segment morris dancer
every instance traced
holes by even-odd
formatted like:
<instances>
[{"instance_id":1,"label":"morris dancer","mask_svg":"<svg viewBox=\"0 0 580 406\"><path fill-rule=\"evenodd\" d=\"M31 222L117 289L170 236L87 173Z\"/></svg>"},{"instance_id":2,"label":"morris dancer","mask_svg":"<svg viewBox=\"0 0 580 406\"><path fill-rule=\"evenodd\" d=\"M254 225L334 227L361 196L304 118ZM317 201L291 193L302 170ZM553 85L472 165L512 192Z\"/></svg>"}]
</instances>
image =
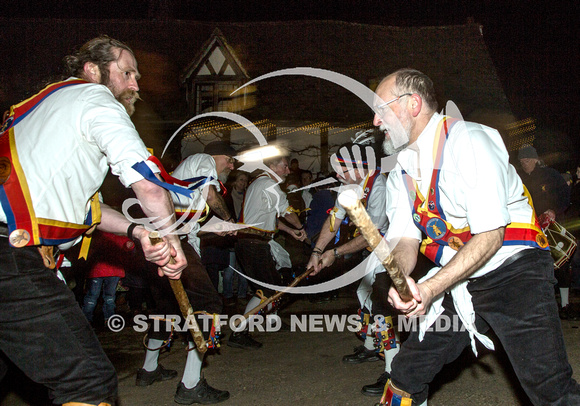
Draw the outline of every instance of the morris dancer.
<instances>
[{"instance_id":1,"label":"morris dancer","mask_svg":"<svg viewBox=\"0 0 580 406\"><path fill-rule=\"evenodd\" d=\"M220 188L219 175L233 169L235 150L228 144L222 141L217 141L208 144L202 153L187 157L175 170L172 175L177 179L189 182L194 192L190 199L172 194L178 217L187 216L186 226L192 228L187 235L188 243L183 246L189 265L183 272L182 282L194 310L206 312L210 314L219 314L222 310L221 299L200 259L199 221L206 217L208 207L221 218L227 222L234 223L233 217L228 210L223 197L219 194ZM192 337L188 333L189 349L182 380L178 386L174 399L179 404L201 403L205 404L222 402L229 398L229 392L216 389L210 386L205 379L200 378L204 355L195 349ZM177 375L177 371L164 369L158 362L160 350L167 341L169 331L151 331L148 335L148 346L143 367L137 373L136 386L148 386L157 381L172 379ZM167 314L179 314L179 309L171 291L168 280L155 280L151 284L158 304L157 312ZM207 330L204 334L206 339L210 336ZM198 325L203 326L201 320Z\"/></svg>"},{"instance_id":2,"label":"morris dancer","mask_svg":"<svg viewBox=\"0 0 580 406\"><path fill-rule=\"evenodd\" d=\"M568 362L554 295L554 270L546 239L539 227L527 193L509 158L500 134L495 130L482 125L461 121L439 114L432 81L423 73L410 69L402 69L386 77L378 86L374 124L385 132L384 148L388 154L400 151L395 169L390 172L387 184L387 212L390 222L387 238L398 266L408 275L413 271L419 249L437 265L418 283L407 277L414 299L404 303L394 288L389 290L389 301L409 317L427 315L417 331L412 331L393 362L390 382L380 404L426 404L429 384L444 365L456 359L468 345L476 352L475 339L491 350L495 344L484 334L491 328L500 340L525 391L534 405L580 405L580 387L572 378L572 369ZM441 317L461 320L465 329L437 329Z\"/></svg>"},{"instance_id":3,"label":"morris dancer","mask_svg":"<svg viewBox=\"0 0 580 406\"><path fill-rule=\"evenodd\" d=\"M361 306L359 312L362 324L362 328L359 335L364 341L364 345L355 348L354 354L346 355L342 358L343 362L349 364L378 361L380 359L377 353L383 350L385 361L385 372L381 374L376 383L363 386L362 393L371 396L380 396L390 376L392 359L399 352L400 342L392 320L393 309L385 302L390 281L383 267L379 264L377 268L367 274L360 283L357 293ZM343 188L355 187L369 215L381 234L385 234L388 228L388 222L385 210L385 191L387 178L378 167L369 167L369 158L376 162L373 149L369 146L348 143L340 147L336 155L331 158L335 160L332 166L337 172L338 179L344 184ZM332 266L337 258L363 250L363 257L368 257L367 243L362 235L358 235L346 243L331 250L324 250L337 234L341 224L347 215L344 209L337 201L329 216L322 227L319 237L312 252L307 268L314 267L316 274L324 268ZM373 315L385 316L384 323L390 325L387 329L373 333L369 329L370 322L374 320ZM375 282L376 277L381 280Z\"/></svg>"},{"instance_id":4,"label":"morris dancer","mask_svg":"<svg viewBox=\"0 0 580 406\"><path fill-rule=\"evenodd\" d=\"M77 405L111 405L117 396L117 375L71 292L49 268L54 268L53 248L66 249L96 227L103 231L121 234L127 233L130 223L124 216L105 205L100 205L96 192L101 186L109 167L126 187L131 187L142 204L147 216L169 220L163 227L170 227L174 222L174 207L165 190L145 179L132 168L134 164L146 161L150 155L130 119L137 97L139 73L133 51L126 45L105 35L89 41L76 53L65 58L66 66L71 78L48 86L37 95L11 108L10 115L3 126L0 141L0 159L2 170L0 189L0 349L33 381L47 385L54 404ZM147 259L160 266L158 273L177 280L187 263L178 238L169 234L164 242L153 247L148 240L149 232L140 226L133 234L140 241ZM172 255L175 259L175 265L167 264ZM80 253L85 253L89 249L84 243ZM144 162L154 171L159 171L154 165Z\"/></svg>"},{"instance_id":5,"label":"morris dancer","mask_svg":"<svg viewBox=\"0 0 580 406\"><path fill-rule=\"evenodd\" d=\"M238 241L236 245L236 255L242 266L244 273L250 277L270 284L281 285L282 281L277 269L284 261L288 267L289 256L280 245L274 242L273 238L278 229L283 230L297 240L302 241L307 237L302 225L279 186L290 172L287 158L283 156L278 156L264 161L270 172L264 172L252 181L246 192L239 223L254 226L238 231ZM240 332L233 332L227 341L228 346L247 349L258 349L263 345L251 337L247 330ZM255 295L247 304L245 313L259 305L261 299ZM266 296L270 296L273 292L250 282L254 290L262 289ZM283 217L293 228L277 221L278 217ZM287 257L285 261L279 256L285 252Z\"/></svg>"}]
</instances>

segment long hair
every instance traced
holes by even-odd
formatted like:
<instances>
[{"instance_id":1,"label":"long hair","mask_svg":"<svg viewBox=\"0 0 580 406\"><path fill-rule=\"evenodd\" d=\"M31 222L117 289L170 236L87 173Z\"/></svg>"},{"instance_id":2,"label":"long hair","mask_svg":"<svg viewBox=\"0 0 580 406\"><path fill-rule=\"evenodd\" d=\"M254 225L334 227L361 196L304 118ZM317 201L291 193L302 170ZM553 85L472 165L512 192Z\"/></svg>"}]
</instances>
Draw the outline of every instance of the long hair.
<instances>
[{"instance_id":1,"label":"long hair","mask_svg":"<svg viewBox=\"0 0 580 406\"><path fill-rule=\"evenodd\" d=\"M134 56L133 52L130 47L118 40L111 38L105 34L88 41L75 53L64 58L65 68L69 76L82 77L85 63L91 62L98 66L101 74L101 83L107 83L109 79L109 63L116 61L118 56L112 50L116 48L128 51Z\"/></svg>"}]
</instances>

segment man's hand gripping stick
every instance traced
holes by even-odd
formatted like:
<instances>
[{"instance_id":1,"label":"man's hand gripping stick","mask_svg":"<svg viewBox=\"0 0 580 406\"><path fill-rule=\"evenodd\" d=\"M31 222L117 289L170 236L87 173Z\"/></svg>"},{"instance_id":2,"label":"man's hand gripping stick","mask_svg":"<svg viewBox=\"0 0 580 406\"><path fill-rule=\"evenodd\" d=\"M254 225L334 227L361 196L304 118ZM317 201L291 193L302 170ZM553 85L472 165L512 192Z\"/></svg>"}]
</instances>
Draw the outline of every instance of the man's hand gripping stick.
<instances>
[{"instance_id":1,"label":"man's hand gripping stick","mask_svg":"<svg viewBox=\"0 0 580 406\"><path fill-rule=\"evenodd\" d=\"M414 300L405 276L396 263L385 241L382 237L373 223L354 190L348 190L341 193L338 198L339 203L345 208L350 218L356 225L367 242L388 273L401 298L405 301L409 301Z\"/></svg>"},{"instance_id":2,"label":"man's hand gripping stick","mask_svg":"<svg viewBox=\"0 0 580 406\"><path fill-rule=\"evenodd\" d=\"M194 312L182 283L180 279L169 279L170 284L183 315L191 326L190 333L192 334L197 350L201 353L205 353L207 350L207 346L200 329L194 316ZM149 237L151 244L155 245L163 241L158 231L154 231L149 234ZM171 257L169 263L175 263L174 259Z\"/></svg>"}]
</instances>

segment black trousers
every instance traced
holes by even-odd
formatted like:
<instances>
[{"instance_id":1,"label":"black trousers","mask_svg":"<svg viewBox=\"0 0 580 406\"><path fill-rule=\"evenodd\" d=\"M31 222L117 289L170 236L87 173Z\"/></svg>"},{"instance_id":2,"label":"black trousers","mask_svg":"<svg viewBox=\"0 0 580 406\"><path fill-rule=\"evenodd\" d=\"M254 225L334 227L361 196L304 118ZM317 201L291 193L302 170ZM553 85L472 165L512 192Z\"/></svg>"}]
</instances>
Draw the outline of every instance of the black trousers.
<instances>
[{"instance_id":1,"label":"black trousers","mask_svg":"<svg viewBox=\"0 0 580 406\"><path fill-rule=\"evenodd\" d=\"M181 276L181 280L190 302L194 311L204 311L211 314L217 313L221 313L223 305L222 301L198 255L194 248L183 240L182 247L189 265L183 272ZM183 318L176 299L167 277L159 277L154 264L147 273L153 297L156 303L156 314L167 315L178 315ZM149 338L163 340L167 339L169 333L166 328L166 323L160 323L160 328L156 331L150 329L149 334ZM196 318L201 329L203 330L203 324L200 318ZM203 332L206 339L209 335L209 329ZM182 327L186 320L182 320Z\"/></svg>"},{"instance_id":2,"label":"black trousers","mask_svg":"<svg viewBox=\"0 0 580 406\"><path fill-rule=\"evenodd\" d=\"M484 333L492 328L504 347L520 383L534 405L570 406L580 404L580 386L572 378L572 369L568 361L555 299L553 287L555 282L552 258L548 252L529 248L520 258L481 277L470 280L468 286L476 316L476 325L479 332ZM444 365L455 360L470 343L468 331L455 331L452 327L425 333L423 341L418 341L418 332L413 330L393 361L391 377L396 386L413 395L414 404L421 404L427 397L429 384ZM446 295L443 304L445 310L441 316L453 321L457 314L450 295Z\"/></svg>"},{"instance_id":3,"label":"black trousers","mask_svg":"<svg viewBox=\"0 0 580 406\"><path fill-rule=\"evenodd\" d=\"M45 267L36 247L12 248L5 237L0 237L0 350L33 381L47 386L55 403L78 402L97 404L106 400L110 401L117 396L117 377L115 369L103 351L97 338L70 290L53 272Z\"/></svg>"},{"instance_id":4,"label":"black trousers","mask_svg":"<svg viewBox=\"0 0 580 406\"><path fill-rule=\"evenodd\" d=\"M392 283L392 282L387 272L381 272L376 275L375 281L372 287L373 291L371 295L372 303L372 309L369 309L373 315L393 316L399 314L388 302L388 292Z\"/></svg>"},{"instance_id":5,"label":"black trousers","mask_svg":"<svg viewBox=\"0 0 580 406\"><path fill-rule=\"evenodd\" d=\"M252 278L266 283L280 286L282 283L281 275L276 268L276 264L271 254L270 247L267 241L249 238L238 239L235 249L237 257L241 264L244 273L248 276ZM267 297L271 296L274 292L250 281L248 281L254 291L260 289Z\"/></svg>"}]
</instances>

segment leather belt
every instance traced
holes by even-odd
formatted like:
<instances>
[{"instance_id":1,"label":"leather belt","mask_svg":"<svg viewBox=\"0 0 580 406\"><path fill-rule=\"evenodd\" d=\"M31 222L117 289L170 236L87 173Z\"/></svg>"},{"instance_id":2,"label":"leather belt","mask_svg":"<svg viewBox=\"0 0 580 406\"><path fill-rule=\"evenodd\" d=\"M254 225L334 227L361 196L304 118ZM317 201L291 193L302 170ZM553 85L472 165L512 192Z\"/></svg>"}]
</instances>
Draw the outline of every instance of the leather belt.
<instances>
[{"instance_id":1,"label":"leather belt","mask_svg":"<svg viewBox=\"0 0 580 406\"><path fill-rule=\"evenodd\" d=\"M273 239L274 234L253 229L247 229L239 230L237 233L237 237L243 239L256 239L265 241L269 241Z\"/></svg>"},{"instance_id":2,"label":"leather belt","mask_svg":"<svg viewBox=\"0 0 580 406\"><path fill-rule=\"evenodd\" d=\"M536 252L534 248L528 248L519 251L508 258L501 264L498 268L507 266L528 255L532 254Z\"/></svg>"},{"instance_id":3,"label":"leather belt","mask_svg":"<svg viewBox=\"0 0 580 406\"><path fill-rule=\"evenodd\" d=\"M473 278L467 279L470 281L476 281L484 278L500 269L510 265L522 258L528 255L531 255L538 251L534 248L528 248L517 252L506 259L503 263L493 270L483 275Z\"/></svg>"}]
</instances>

